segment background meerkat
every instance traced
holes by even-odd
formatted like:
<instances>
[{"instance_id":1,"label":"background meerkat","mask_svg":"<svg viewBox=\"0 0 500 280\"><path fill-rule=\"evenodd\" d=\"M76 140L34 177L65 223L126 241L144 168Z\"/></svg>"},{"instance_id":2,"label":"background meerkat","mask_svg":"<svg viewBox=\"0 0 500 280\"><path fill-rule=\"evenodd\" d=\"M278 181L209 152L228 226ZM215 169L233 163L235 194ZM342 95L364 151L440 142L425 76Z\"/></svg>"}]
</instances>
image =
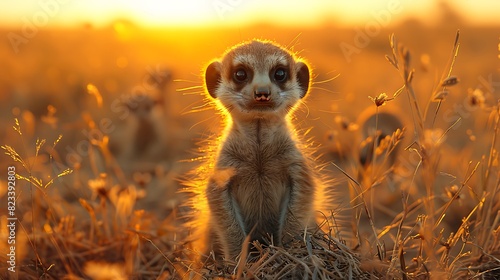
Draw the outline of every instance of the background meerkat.
<instances>
[{"instance_id":1,"label":"background meerkat","mask_svg":"<svg viewBox=\"0 0 500 280\"><path fill-rule=\"evenodd\" d=\"M256 240L266 243L270 238L274 244L281 244L288 234L297 234L313 223L314 206L317 183L309 157L305 154L290 122L290 114L308 91L310 83L310 71L308 66L282 47L270 42L254 40L234 47L225 53L221 60L212 62L206 69L205 83L208 93L215 99L221 110L228 114L228 121L215 157L215 164L209 178L205 191L209 211L208 238L209 250L213 249L228 258L233 259L240 253L246 236L250 236L250 241Z\"/></svg>"},{"instance_id":2,"label":"background meerkat","mask_svg":"<svg viewBox=\"0 0 500 280\"><path fill-rule=\"evenodd\" d=\"M374 112L371 106L362 112L358 120L360 126L361 138L362 142L359 151L359 156L358 158L361 165L365 167L370 164L371 164L373 156L374 148L373 142L377 141L377 147L386 136L390 136L398 129L404 129L403 120L393 112ZM397 146L394 152L390 154L388 161L389 166L395 163L398 154L399 146Z\"/></svg>"}]
</instances>

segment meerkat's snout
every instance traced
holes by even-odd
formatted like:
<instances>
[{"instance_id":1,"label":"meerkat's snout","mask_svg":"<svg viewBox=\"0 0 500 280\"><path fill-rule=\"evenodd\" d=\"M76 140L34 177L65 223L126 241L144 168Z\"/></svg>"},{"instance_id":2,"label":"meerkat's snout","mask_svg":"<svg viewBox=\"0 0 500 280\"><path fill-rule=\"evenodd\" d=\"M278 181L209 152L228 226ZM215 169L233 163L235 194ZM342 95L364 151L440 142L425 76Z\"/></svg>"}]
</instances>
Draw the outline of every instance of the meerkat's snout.
<instances>
[{"instance_id":1,"label":"meerkat's snout","mask_svg":"<svg viewBox=\"0 0 500 280\"><path fill-rule=\"evenodd\" d=\"M270 101L271 97L270 98L271 93L269 89L267 88L258 87L254 92L254 97L255 101L260 102L265 102Z\"/></svg>"}]
</instances>

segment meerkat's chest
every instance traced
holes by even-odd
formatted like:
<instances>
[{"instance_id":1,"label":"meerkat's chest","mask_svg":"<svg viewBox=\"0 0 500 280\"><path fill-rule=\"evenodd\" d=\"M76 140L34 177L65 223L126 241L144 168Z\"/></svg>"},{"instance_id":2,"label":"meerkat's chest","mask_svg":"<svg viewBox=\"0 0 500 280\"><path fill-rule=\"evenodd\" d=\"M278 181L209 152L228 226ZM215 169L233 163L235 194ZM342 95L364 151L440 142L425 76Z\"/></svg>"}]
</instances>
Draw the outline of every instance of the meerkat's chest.
<instances>
[{"instance_id":1,"label":"meerkat's chest","mask_svg":"<svg viewBox=\"0 0 500 280\"><path fill-rule=\"evenodd\" d=\"M304 165L305 159L293 139L286 134L267 135L263 133L258 137L243 137L237 134L231 135L223 145L217 159L217 168L224 169L231 168L234 172L228 190L239 206L243 216L250 220L270 219L274 221L292 191L292 171L298 166Z\"/></svg>"},{"instance_id":2,"label":"meerkat's chest","mask_svg":"<svg viewBox=\"0 0 500 280\"><path fill-rule=\"evenodd\" d=\"M303 160L302 155L292 140L284 137L280 137L267 142L263 141L259 142L247 139L240 139L224 146L220 155L218 165L222 166L235 168L240 177L249 177L256 180L261 179L267 179L269 180L274 178L281 181L288 171L289 167L294 164Z\"/></svg>"}]
</instances>

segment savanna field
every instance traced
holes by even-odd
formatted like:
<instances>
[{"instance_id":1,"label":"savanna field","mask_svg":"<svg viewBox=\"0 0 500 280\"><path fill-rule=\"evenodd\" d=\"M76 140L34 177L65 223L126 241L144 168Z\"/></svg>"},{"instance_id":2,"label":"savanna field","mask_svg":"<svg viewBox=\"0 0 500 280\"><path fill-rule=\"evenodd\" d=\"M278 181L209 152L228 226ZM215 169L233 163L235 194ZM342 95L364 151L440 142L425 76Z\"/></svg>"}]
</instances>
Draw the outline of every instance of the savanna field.
<instances>
[{"instance_id":1,"label":"savanna field","mask_svg":"<svg viewBox=\"0 0 500 280\"><path fill-rule=\"evenodd\" d=\"M22 29L0 29L0 96L0 279L296 279L500 279L500 206L499 125L500 118L499 27L472 25L446 13L432 26L411 19L396 25L379 24L379 29L341 28L330 22L320 27L288 28L260 24L249 27L145 29L127 20L118 20L102 28L87 24L76 28L40 29L13 46L8 39L12 32L24 37ZM305 101L294 114L295 128L317 157L318 167L330 180L338 204L327 213L318 213L318 229L298 237L285 247L258 245L258 255L219 263L209 256L205 263L196 263L198 251L190 246L190 203L189 186L194 184L198 166L205 164L225 121L203 90L203 69L230 46L255 38L272 40L295 52L312 66L312 85Z\"/></svg>"}]
</instances>

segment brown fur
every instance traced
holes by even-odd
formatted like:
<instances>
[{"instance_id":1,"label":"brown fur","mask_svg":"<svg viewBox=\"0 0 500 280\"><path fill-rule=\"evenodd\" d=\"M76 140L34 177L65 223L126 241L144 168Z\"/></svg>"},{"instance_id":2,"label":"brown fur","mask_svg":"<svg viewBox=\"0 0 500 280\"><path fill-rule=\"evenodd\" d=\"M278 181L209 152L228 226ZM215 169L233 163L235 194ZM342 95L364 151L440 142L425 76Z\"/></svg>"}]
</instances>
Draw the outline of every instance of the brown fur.
<instances>
[{"instance_id":1,"label":"brown fur","mask_svg":"<svg viewBox=\"0 0 500 280\"><path fill-rule=\"evenodd\" d=\"M289 119L290 112L295 108L299 101L308 92L310 75L308 66L294 57L291 53L272 43L257 41L253 41L235 47L225 54L222 60L212 62L207 68L205 80L208 93L219 102L221 109L228 113L228 123L220 146L216 155L214 168L205 190L209 211L209 242L213 245L208 248L219 249L225 258L234 259L241 251L246 236L264 243L271 239L274 244L281 244L286 240L287 234L298 234L314 221L313 214L316 185L309 159L304 154ZM243 69L247 78L244 82L236 81L235 74L239 69ZM276 77L282 77L279 68L288 73L285 81L277 81ZM261 94L265 94L266 101L259 100Z\"/></svg>"}]
</instances>

